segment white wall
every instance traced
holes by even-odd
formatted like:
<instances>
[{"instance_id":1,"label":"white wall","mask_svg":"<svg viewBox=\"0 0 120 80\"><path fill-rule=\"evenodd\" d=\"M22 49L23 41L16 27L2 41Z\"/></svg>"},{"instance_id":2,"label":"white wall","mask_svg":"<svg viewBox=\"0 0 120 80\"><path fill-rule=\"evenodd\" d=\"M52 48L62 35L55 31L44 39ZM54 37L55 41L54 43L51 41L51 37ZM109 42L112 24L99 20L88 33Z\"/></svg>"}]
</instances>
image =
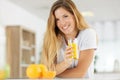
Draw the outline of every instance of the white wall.
<instances>
[{"instance_id":1,"label":"white wall","mask_svg":"<svg viewBox=\"0 0 120 80\"><path fill-rule=\"evenodd\" d=\"M119 49L120 45L120 20L115 20L117 21L105 21L95 22L91 23L91 26L95 28L97 32L99 40L99 42L97 52L96 54L98 57L96 65L96 68L98 72L109 72L116 71L116 68L120 73L120 47Z\"/></svg>"},{"instance_id":2,"label":"white wall","mask_svg":"<svg viewBox=\"0 0 120 80\"><path fill-rule=\"evenodd\" d=\"M46 24L44 20L40 19L33 15L28 12L27 11L12 3L7 0L0 0L0 64L6 63L5 62L6 51L5 48L6 45L5 40L5 26L8 25L21 25L33 30L36 32L36 55L37 57L36 62L40 61L39 60L39 54L42 41L44 32L45 30Z\"/></svg>"},{"instance_id":3,"label":"white wall","mask_svg":"<svg viewBox=\"0 0 120 80\"><path fill-rule=\"evenodd\" d=\"M5 44L6 37L3 35L5 35L5 31L3 27L0 26L0 68L4 66L2 65L5 65L5 52L6 54L5 50L5 46L6 42Z\"/></svg>"}]
</instances>

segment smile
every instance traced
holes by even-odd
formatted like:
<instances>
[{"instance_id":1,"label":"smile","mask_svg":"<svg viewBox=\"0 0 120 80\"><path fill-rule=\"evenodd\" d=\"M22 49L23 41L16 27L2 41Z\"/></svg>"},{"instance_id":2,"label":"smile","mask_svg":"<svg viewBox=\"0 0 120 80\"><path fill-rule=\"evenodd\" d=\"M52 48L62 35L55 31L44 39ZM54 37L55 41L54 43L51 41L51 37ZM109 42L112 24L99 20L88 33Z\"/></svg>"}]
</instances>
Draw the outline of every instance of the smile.
<instances>
[{"instance_id":1,"label":"smile","mask_svg":"<svg viewBox=\"0 0 120 80\"><path fill-rule=\"evenodd\" d=\"M69 29L70 25L63 27L63 30L65 30Z\"/></svg>"}]
</instances>

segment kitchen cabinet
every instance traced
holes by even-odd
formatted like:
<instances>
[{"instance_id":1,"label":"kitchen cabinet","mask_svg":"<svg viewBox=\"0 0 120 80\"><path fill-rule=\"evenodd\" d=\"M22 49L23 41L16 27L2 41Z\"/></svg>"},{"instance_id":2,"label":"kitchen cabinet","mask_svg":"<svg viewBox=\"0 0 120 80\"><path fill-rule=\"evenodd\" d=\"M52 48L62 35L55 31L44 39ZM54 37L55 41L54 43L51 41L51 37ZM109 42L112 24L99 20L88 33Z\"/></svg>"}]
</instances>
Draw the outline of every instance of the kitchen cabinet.
<instances>
[{"instance_id":1,"label":"kitchen cabinet","mask_svg":"<svg viewBox=\"0 0 120 80\"><path fill-rule=\"evenodd\" d=\"M34 31L31 30L18 25L16 26L7 26L6 29L6 34L7 40L6 38L7 44L7 56L6 54L7 58L7 64L11 65L10 66L10 78L26 78L26 68L27 68L29 64L34 64L35 62L35 53L36 49L35 46L36 46L35 41L35 36L36 36Z\"/></svg>"}]
</instances>

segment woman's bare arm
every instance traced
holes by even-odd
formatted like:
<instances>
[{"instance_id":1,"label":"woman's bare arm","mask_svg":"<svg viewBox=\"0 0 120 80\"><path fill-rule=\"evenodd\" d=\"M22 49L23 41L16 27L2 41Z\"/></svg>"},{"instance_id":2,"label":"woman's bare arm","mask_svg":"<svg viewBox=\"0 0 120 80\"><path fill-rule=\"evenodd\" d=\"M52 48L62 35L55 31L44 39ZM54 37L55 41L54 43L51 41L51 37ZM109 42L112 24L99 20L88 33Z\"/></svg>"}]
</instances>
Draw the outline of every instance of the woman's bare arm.
<instances>
[{"instance_id":1,"label":"woman's bare arm","mask_svg":"<svg viewBox=\"0 0 120 80\"><path fill-rule=\"evenodd\" d=\"M72 63L73 59L69 57L73 56L72 55L71 53L72 51L72 47L67 47L65 52L64 55L65 53L64 57L65 57L63 61L60 63L56 64L56 73L57 75L65 71Z\"/></svg>"},{"instance_id":2,"label":"woman's bare arm","mask_svg":"<svg viewBox=\"0 0 120 80\"><path fill-rule=\"evenodd\" d=\"M78 61L78 65L74 68L65 70L65 71L60 74L57 75L57 77L66 78L80 78L84 77L93 59L94 53L94 49L87 49L89 50L84 50L80 52L80 57Z\"/></svg>"}]
</instances>

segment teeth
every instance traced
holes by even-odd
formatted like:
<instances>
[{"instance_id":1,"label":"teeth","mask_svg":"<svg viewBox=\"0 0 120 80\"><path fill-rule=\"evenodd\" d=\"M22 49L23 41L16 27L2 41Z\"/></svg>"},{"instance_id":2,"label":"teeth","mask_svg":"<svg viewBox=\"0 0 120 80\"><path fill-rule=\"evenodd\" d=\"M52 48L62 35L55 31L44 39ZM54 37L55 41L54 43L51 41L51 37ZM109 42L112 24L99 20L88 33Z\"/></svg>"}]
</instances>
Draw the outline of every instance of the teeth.
<instances>
[{"instance_id":1,"label":"teeth","mask_svg":"<svg viewBox=\"0 0 120 80\"><path fill-rule=\"evenodd\" d=\"M63 28L63 29L67 29L67 26L66 26L64 27Z\"/></svg>"}]
</instances>

